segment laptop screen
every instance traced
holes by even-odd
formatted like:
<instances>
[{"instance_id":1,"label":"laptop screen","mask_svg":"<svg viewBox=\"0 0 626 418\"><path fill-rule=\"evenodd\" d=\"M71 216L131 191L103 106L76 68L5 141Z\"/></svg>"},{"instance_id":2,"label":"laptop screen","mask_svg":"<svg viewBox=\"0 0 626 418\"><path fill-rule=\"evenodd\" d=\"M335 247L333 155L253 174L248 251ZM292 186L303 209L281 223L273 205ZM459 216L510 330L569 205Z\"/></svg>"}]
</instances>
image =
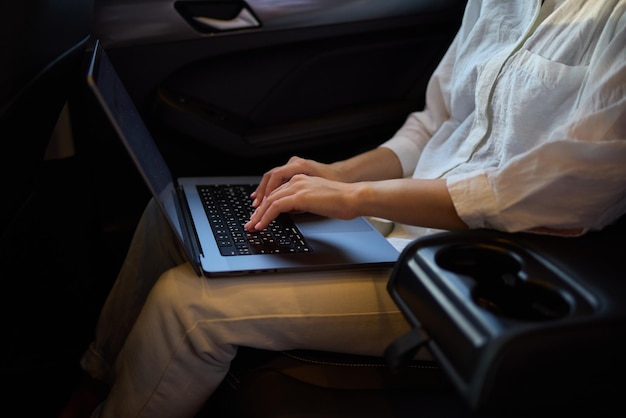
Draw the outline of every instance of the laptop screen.
<instances>
[{"instance_id":1,"label":"laptop screen","mask_svg":"<svg viewBox=\"0 0 626 418\"><path fill-rule=\"evenodd\" d=\"M176 184L174 179L132 100L104 50L96 43L94 52L88 75L88 80L98 99L102 102L104 111L113 123L115 129L138 167L142 167L141 174L154 196L158 196L163 210L167 212L170 222L179 234L179 238L184 242L179 208L176 196Z\"/></svg>"}]
</instances>

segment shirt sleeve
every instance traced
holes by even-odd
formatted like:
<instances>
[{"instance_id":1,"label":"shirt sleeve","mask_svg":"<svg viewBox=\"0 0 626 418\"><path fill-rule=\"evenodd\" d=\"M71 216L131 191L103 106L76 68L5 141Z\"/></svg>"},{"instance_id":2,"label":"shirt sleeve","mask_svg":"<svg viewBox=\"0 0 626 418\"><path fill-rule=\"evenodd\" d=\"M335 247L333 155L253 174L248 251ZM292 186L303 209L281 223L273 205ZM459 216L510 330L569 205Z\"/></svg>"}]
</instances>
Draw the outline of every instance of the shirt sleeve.
<instances>
[{"instance_id":1,"label":"shirt sleeve","mask_svg":"<svg viewBox=\"0 0 626 418\"><path fill-rule=\"evenodd\" d=\"M471 228L493 228L513 232L543 227L559 230L579 228L583 231L602 229L626 213L626 51L626 25L622 18L620 28L592 62L572 116L552 134L549 141L513 159L501 167L452 176L447 179L448 188L458 214Z\"/></svg>"}]
</instances>

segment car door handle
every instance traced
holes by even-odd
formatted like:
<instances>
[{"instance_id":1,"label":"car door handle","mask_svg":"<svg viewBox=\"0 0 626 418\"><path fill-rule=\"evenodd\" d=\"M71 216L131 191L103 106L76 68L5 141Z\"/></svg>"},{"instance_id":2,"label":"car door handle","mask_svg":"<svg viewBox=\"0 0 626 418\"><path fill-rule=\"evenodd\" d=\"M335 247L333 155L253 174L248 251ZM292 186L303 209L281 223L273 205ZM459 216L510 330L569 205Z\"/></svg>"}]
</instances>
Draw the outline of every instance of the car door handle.
<instances>
[{"instance_id":1,"label":"car door handle","mask_svg":"<svg viewBox=\"0 0 626 418\"><path fill-rule=\"evenodd\" d=\"M260 23L252 13L245 7L240 10L238 15L231 19L227 20L213 18L205 16L194 16L193 19L199 23L220 30L228 30L259 27Z\"/></svg>"},{"instance_id":2,"label":"car door handle","mask_svg":"<svg viewBox=\"0 0 626 418\"><path fill-rule=\"evenodd\" d=\"M175 3L175 7L182 16L196 29L203 32L217 32L241 29L261 27L261 23L252 11L245 1L236 1L219 2L211 1L179 1Z\"/></svg>"}]
</instances>

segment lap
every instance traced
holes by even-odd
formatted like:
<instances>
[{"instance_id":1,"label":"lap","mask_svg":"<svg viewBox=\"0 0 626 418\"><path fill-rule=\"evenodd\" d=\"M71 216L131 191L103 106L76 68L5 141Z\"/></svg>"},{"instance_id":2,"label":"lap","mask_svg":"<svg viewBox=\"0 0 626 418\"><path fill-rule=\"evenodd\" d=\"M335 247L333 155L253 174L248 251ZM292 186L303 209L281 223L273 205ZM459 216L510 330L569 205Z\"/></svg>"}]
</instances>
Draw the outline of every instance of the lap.
<instances>
[{"instance_id":1,"label":"lap","mask_svg":"<svg viewBox=\"0 0 626 418\"><path fill-rule=\"evenodd\" d=\"M267 274L219 278L199 278L187 263L167 271L162 275L154 288L147 305L160 305L169 304L183 317L188 327L196 327L212 334L218 334L223 343L269 349L288 349L301 348L348 352L357 354L380 355L388 343L408 330L408 325L385 289L391 269L338 270L295 273Z\"/></svg>"}]
</instances>

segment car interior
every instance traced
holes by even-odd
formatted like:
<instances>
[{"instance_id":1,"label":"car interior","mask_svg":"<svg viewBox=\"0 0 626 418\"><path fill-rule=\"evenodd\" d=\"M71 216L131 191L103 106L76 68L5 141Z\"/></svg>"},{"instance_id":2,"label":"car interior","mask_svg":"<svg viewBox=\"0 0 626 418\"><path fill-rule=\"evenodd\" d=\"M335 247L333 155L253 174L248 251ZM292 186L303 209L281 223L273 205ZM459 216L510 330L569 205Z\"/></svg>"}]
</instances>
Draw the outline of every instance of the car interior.
<instances>
[{"instance_id":1,"label":"car interior","mask_svg":"<svg viewBox=\"0 0 626 418\"><path fill-rule=\"evenodd\" d=\"M26 2L4 2L0 7L0 41L5 57L0 63L0 125L3 141L3 184L7 186L1 211L1 255L6 279L2 378L8 383L5 406L36 416L58 416L81 374L79 360L90 341L100 309L122 263L137 222L151 194L85 82L89 55L98 41L106 51L175 176L258 175L296 155L328 163L372 148L392 136L410 112L421 109L428 79L460 26L465 0L352 0L34 0ZM388 290L413 329L378 358L302 350L276 353L242 346L226 379L196 418L371 417L551 416L582 411L597 413L618 410L626 343L625 280L621 262L624 219L606 229L577 238L478 231L451 232L415 241L403 251L389 279ZM433 360L415 360L418 349L428 349Z\"/></svg>"}]
</instances>

